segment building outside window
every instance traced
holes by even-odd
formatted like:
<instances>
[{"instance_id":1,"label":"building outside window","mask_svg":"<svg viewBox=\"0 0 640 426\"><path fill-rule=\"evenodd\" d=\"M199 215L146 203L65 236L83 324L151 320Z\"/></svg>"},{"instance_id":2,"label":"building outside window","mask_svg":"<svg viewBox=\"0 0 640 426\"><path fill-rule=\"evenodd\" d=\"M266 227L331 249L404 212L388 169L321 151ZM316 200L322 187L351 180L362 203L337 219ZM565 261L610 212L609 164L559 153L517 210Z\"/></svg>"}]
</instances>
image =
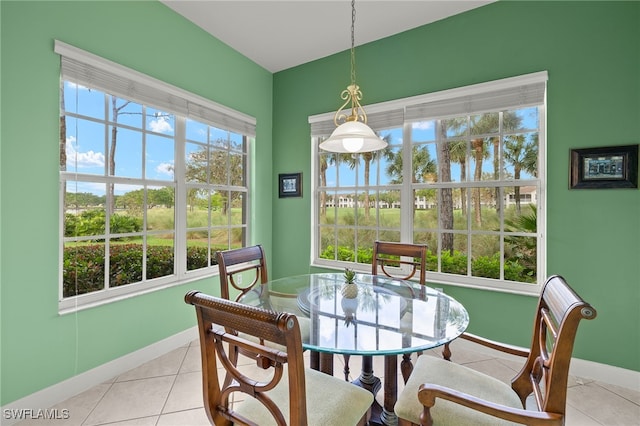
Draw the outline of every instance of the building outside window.
<instances>
[{"instance_id":1,"label":"building outside window","mask_svg":"<svg viewBox=\"0 0 640 426\"><path fill-rule=\"evenodd\" d=\"M249 146L255 134L255 120L251 118L60 42L56 42L56 52L61 53L60 177L61 257L60 311L71 310L217 273L215 251L244 246L248 238L249 188Z\"/></svg>"},{"instance_id":2,"label":"building outside window","mask_svg":"<svg viewBox=\"0 0 640 426\"><path fill-rule=\"evenodd\" d=\"M546 72L523 76L368 106L369 124L390 145L382 151L355 155L324 152L317 147L335 127L331 113L310 117L314 150L314 205L313 256L315 265L340 268L347 266L370 271L373 242L378 240L426 244L428 248L428 281L536 294L545 275L544 255L545 179L545 120Z\"/></svg>"}]
</instances>

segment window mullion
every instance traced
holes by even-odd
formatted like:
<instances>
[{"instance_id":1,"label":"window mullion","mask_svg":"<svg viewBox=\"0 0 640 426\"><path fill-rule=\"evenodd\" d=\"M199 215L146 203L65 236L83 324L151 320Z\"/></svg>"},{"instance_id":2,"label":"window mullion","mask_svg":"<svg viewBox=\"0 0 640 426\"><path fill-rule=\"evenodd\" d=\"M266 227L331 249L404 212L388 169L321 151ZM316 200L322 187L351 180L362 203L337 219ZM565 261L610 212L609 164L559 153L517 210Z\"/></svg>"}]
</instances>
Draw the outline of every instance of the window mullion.
<instances>
[{"instance_id":1,"label":"window mullion","mask_svg":"<svg viewBox=\"0 0 640 426\"><path fill-rule=\"evenodd\" d=\"M175 219L174 264L178 277L184 277L187 269L186 259L187 221L187 200L185 152L186 138L186 119L181 116L176 116L175 127L174 162L175 202Z\"/></svg>"},{"instance_id":2,"label":"window mullion","mask_svg":"<svg viewBox=\"0 0 640 426\"><path fill-rule=\"evenodd\" d=\"M403 176L401 190L400 232L401 242L413 243L413 202L414 198L413 194L413 190L412 150L413 143L411 131L412 127L412 123L406 122L403 125L403 140L402 151L403 161L402 172Z\"/></svg>"},{"instance_id":3,"label":"window mullion","mask_svg":"<svg viewBox=\"0 0 640 426\"><path fill-rule=\"evenodd\" d=\"M431 264L433 282L534 294L544 276L545 170L545 131L546 73L534 74L396 101L392 104L404 110L404 124L393 129L395 144L390 143L385 165L381 164L376 177L376 200L388 197L385 207L396 211L385 211L385 221L379 220L375 235L380 239L429 244L430 253L437 255L437 267ZM320 217L316 208L313 216L316 229L312 262L319 266L337 267L343 263L320 254L329 241L320 243ZM517 203L537 203L537 234L534 242L532 232L526 229L531 226L519 209L512 204ZM370 227L359 223L356 215L355 224L340 219L336 212L335 223L325 223L326 233L332 228L335 243L339 244L335 236L351 226L368 231ZM345 180L337 179L336 194L343 194L355 187L356 200L361 184L356 167L354 185L343 185ZM416 190L424 190L436 204L416 207ZM538 156L537 169L529 170L526 155L530 155L537 139ZM391 103L376 105L376 115L392 114ZM514 220L516 231L509 231L509 239L505 240L505 224L506 220ZM422 149L419 158L413 158L416 143ZM317 137L321 127L312 125L312 136ZM320 116L309 117L310 124L319 123ZM387 167L387 177L381 178L383 167ZM537 255L530 253L533 243L537 248ZM461 191L464 195L463 206L459 206ZM457 176L463 166L468 173ZM399 206L394 203L399 194L401 202ZM533 96L526 98L520 95L525 92ZM450 156L446 165L441 157ZM413 176L418 170L425 176ZM457 142L466 141L464 148ZM334 209L341 210L336 201ZM359 239L356 248L363 243ZM435 172L437 179L430 177Z\"/></svg>"}]
</instances>

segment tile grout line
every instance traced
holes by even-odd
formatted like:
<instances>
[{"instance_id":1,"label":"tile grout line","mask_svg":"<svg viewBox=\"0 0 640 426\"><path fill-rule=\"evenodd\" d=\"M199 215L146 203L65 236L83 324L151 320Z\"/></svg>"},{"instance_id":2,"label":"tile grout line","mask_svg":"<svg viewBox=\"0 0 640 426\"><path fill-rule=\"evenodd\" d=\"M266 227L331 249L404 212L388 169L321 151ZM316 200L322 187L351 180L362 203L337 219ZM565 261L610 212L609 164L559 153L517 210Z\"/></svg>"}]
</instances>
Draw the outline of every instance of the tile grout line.
<instances>
[{"instance_id":1,"label":"tile grout line","mask_svg":"<svg viewBox=\"0 0 640 426\"><path fill-rule=\"evenodd\" d=\"M81 426L85 426L87 425L87 421L95 410L105 397L112 388L117 381L117 376L113 378L113 379L109 384L108 388L106 390L97 400L93 406L89 411L81 423Z\"/></svg>"},{"instance_id":2,"label":"tile grout line","mask_svg":"<svg viewBox=\"0 0 640 426\"><path fill-rule=\"evenodd\" d=\"M189 351L190 344L186 346L184 354L175 374L173 376L173 380L163 404L161 408L155 423L155 426L157 426L163 414L169 398L173 390L178 377L188 355Z\"/></svg>"}]
</instances>

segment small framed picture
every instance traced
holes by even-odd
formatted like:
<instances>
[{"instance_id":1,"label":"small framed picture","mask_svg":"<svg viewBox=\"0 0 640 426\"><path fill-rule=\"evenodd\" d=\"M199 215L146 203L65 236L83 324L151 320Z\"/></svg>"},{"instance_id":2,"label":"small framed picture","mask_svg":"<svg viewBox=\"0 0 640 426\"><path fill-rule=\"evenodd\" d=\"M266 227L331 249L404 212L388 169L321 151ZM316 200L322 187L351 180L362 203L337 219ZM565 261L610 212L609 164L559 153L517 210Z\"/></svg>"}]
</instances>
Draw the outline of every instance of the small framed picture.
<instances>
[{"instance_id":1,"label":"small framed picture","mask_svg":"<svg viewBox=\"0 0 640 426\"><path fill-rule=\"evenodd\" d=\"M290 173L286 174L279 174L279 198L292 197L302 197L302 173Z\"/></svg>"},{"instance_id":2,"label":"small framed picture","mask_svg":"<svg viewBox=\"0 0 640 426\"><path fill-rule=\"evenodd\" d=\"M638 188L638 144L633 145L577 149L571 149L570 178L570 189L594 189L617 188Z\"/></svg>"}]
</instances>

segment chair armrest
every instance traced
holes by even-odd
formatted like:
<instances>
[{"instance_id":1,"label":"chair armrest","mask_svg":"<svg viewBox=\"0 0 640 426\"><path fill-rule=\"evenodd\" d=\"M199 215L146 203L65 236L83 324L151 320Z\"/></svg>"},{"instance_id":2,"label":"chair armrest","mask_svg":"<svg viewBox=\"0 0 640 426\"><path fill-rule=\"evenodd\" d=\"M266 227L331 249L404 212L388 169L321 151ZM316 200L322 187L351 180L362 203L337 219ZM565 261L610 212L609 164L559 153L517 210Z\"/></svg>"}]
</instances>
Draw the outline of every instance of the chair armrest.
<instances>
[{"instance_id":1,"label":"chair armrest","mask_svg":"<svg viewBox=\"0 0 640 426\"><path fill-rule=\"evenodd\" d=\"M476 335L464 332L460 337L461 338L501 352L507 353L513 355L525 357L529 357L529 349L517 346L505 344L500 342L493 341Z\"/></svg>"},{"instance_id":2,"label":"chair armrest","mask_svg":"<svg viewBox=\"0 0 640 426\"><path fill-rule=\"evenodd\" d=\"M530 426L559 426L563 424L563 416L560 414L527 410L498 404L475 397L471 395L438 385L425 383L421 385L418 391L418 398L420 402L424 407L424 411L421 417L422 424L431 425L434 423L430 413L430 408L434 406L436 402L436 398L442 398L480 412L488 414L505 420L529 425Z\"/></svg>"}]
</instances>

